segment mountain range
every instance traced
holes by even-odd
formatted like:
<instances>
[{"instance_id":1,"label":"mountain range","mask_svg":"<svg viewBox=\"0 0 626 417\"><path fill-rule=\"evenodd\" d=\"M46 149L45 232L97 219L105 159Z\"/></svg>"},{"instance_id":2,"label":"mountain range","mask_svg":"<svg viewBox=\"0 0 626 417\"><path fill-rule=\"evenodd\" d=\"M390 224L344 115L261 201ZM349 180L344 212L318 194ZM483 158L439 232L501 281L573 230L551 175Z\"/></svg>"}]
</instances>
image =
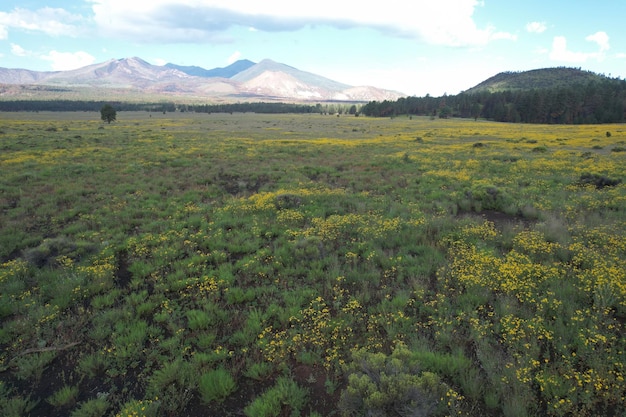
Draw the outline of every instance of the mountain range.
<instances>
[{"instance_id":1,"label":"mountain range","mask_svg":"<svg viewBox=\"0 0 626 417\"><path fill-rule=\"evenodd\" d=\"M0 68L0 96L18 99L25 95L34 95L38 92L54 92L62 97L64 93L75 95L94 91L106 95L113 92L118 95L127 92L136 96L144 94L151 96L159 95L184 97L192 99L241 100L322 101L341 101L364 102L375 100L395 100L406 95L399 92L368 86L351 86L327 78L267 59L257 63L247 60L241 60L223 68L206 69L195 66L179 66L171 63L161 66L153 65L138 57L115 59L67 71L50 71L42 72L23 69Z\"/></svg>"}]
</instances>

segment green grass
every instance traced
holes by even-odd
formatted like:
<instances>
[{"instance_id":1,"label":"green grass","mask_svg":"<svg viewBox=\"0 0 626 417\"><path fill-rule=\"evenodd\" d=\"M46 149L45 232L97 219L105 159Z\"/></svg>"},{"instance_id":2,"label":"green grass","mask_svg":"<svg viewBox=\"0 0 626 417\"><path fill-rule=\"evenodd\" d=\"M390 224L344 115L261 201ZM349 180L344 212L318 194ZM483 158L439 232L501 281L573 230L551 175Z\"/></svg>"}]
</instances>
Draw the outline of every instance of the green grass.
<instances>
[{"instance_id":1,"label":"green grass","mask_svg":"<svg viewBox=\"0 0 626 417\"><path fill-rule=\"evenodd\" d=\"M398 387L410 403L413 388L437 380L439 385L422 390L424 399L445 388L445 399L425 408L437 415L619 415L624 413L626 286L626 197L624 153L611 151L626 139L623 126L545 126L418 118L378 119L313 115L119 113L117 122L103 125L97 113L12 114L0 120L0 369L2 376L0 402L6 415L132 415L136 412L157 416L189 414L235 415L243 409L250 415L271 415L277 411L297 415L342 415L338 399L343 395L353 404L377 405L354 379L364 373L357 352L369 360L391 361L399 346L406 346L411 366L401 369L399 378L377 386L381 401ZM56 409L47 401L66 387L78 387L79 393Z\"/></svg>"}]
</instances>

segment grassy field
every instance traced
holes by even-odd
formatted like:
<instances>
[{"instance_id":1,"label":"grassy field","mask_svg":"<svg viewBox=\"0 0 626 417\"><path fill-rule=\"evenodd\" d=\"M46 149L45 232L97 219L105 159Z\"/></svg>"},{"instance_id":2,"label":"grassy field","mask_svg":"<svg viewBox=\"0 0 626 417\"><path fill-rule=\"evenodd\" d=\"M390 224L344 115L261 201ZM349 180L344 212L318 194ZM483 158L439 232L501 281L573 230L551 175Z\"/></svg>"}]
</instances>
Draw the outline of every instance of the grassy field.
<instances>
[{"instance_id":1,"label":"grassy field","mask_svg":"<svg viewBox=\"0 0 626 417\"><path fill-rule=\"evenodd\" d=\"M0 114L0 414L7 416L333 416L620 416L626 414L626 184L626 125L547 126L420 118L382 119L304 115L118 113L118 122L103 125L97 113Z\"/></svg>"}]
</instances>

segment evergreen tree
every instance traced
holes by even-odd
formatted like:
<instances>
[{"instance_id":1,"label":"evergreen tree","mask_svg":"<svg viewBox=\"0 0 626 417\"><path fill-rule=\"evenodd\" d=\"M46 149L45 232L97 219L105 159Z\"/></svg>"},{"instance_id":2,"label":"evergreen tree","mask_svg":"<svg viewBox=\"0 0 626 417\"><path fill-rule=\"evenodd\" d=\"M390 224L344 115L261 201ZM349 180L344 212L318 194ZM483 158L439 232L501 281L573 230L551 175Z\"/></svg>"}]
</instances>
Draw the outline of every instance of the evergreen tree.
<instances>
[{"instance_id":1,"label":"evergreen tree","mask_svg":"<svg viewBox=\"0 0 626 417\"><path fill-rule=\"evenodd\" d=\"M116 110L109 104L105 104L101 109L100 111L102 120L110 124L111 122L116 120Z\"/></svg>"}]
</instances>

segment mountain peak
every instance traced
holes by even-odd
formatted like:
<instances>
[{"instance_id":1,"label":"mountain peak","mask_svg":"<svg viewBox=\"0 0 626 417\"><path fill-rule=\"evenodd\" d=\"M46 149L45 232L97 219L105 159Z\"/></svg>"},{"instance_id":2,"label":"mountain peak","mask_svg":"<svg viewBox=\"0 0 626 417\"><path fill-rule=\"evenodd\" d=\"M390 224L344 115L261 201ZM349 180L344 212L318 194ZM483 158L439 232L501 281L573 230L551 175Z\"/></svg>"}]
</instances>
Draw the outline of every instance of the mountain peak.
<instances>
[{"instance_id":1,"label":"mountain peak","mask_svg":"<svg viewBox=\"0 0 626 417\"><path fill-rule=\"evenodd\" d=\"M348 85L268 59L263 60L257 64L248 60L239 60L224 68L216 68L209 70L195 66L180 66L172 64L161 66L153 65L138 57L128 57L94 64L71 71L41 72L22 70L13 70L0 68L0 83L10 84L64 87L98 88L100 92L107 89L120 89L139 94L156 94L185 96L206 99L217 98L221 99L249 97L255 99L269 98L275 100L298 101L309 100L324 101L330 100L345 101L363 101L376 100L383 96L389 99L396 99L404 95L398 93L366 87L361 88Z\"/></svg>"},{"instance_id":2,"label":"mountain peak","mask_svg":"<svg viewBox=\"0 0 626 417\"><path fill-rule=\"evenodd\" d=\"M148 62L138 57L129 57L131 58L126 58L114 59L110 61L109 62L113 61L119 64L126 65L131 65L135 66L148 67L153 65L149 63Z\"/></svg>"},{"instance_id":3,"label":"mountain peak","mask_svg":"<svg viewBox=\"0 0 626 417\"><path fill-rule=\"evenodd\" d=\"M295 68L286 64L280 63L270 59L264 59L256 65L257 66L257 70L278 71L292 72L293 71L300 71Z\"/></svg>"},{"instance_id":4,"label":"mountain peak","mask_svg":"<svg viewBox=\"0 0 626 417\"><path fill-rule=\"evenodd\" d=\"M276 62L270 59L264 59L257 64L252 66L246 70L232 77L232 79L241 82L248 82L262 75L266 72L279 72L294 78L303 83L314 85L324 89L337 91L352 87L350 85L344 84L324 77L319 75L304 71L299 70L291 66Z\"/></svg>"}]
</instances>

